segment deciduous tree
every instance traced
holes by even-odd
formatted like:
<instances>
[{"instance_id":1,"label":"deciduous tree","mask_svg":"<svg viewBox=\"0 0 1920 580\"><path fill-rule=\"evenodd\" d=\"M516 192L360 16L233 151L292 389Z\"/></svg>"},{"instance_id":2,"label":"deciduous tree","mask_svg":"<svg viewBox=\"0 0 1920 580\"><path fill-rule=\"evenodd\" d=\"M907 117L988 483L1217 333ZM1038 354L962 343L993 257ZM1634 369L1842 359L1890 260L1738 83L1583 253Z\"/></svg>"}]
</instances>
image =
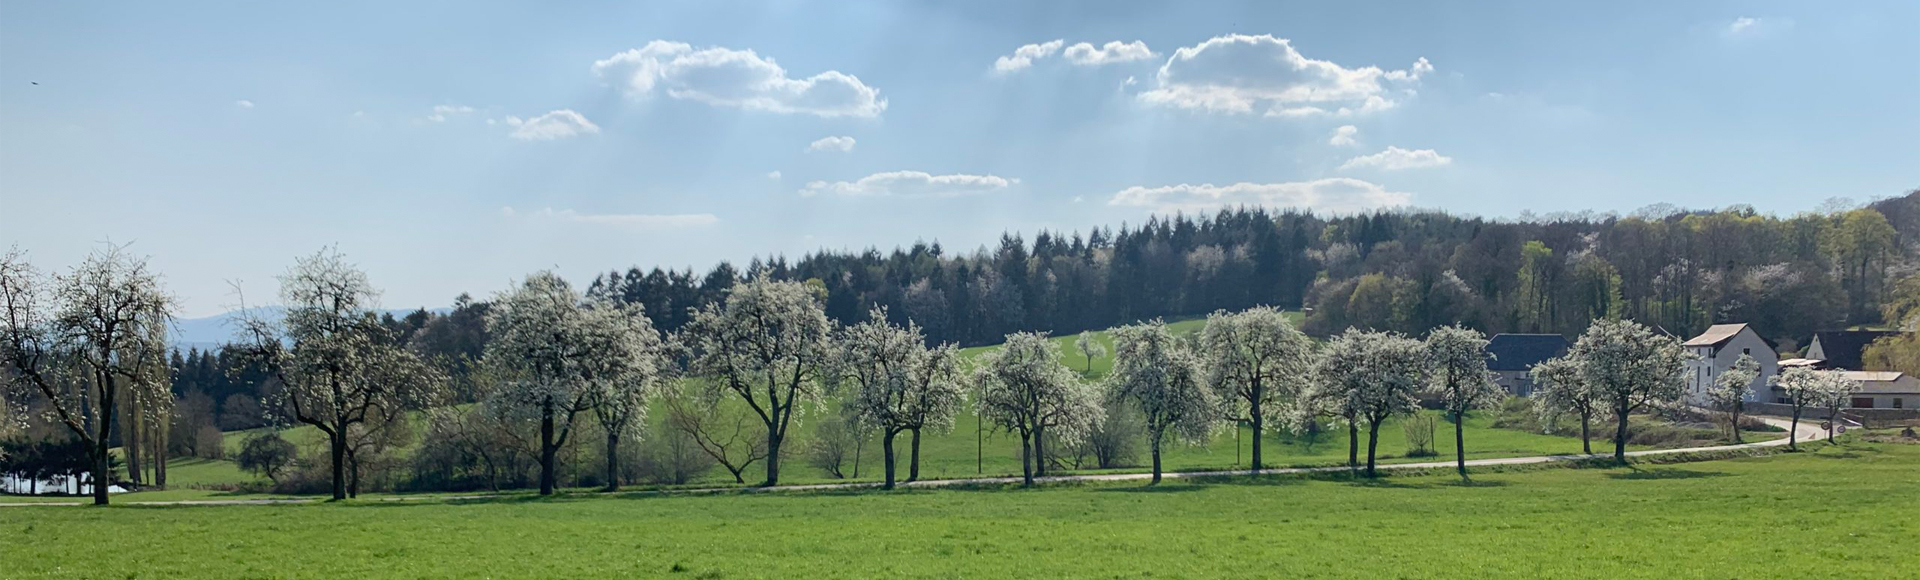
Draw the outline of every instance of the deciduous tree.
<instances>
[{"instance_id":1,"label":"deciduous tree","mask_svg":"<svg viewBox=\"0 0 1920 580\"><path fill-rule=\"evenodd\" d=\"M1570 413L1578 416L1580 421L1580 437L1584 454L1591 455L1590 427L1592 419L1600 408L1600 398L1586 380L1578 361L1562 356L1537 363L1530 372L1539 386L1531 396L1538 414L1544 419L1550 419L1562 413Z\"/></svg>"},{"instance_id":2,"label":"deciduous tree","mask_svg":"<svg viewBox=\"0 0 1920 580\"><path fill-rule=\"evenodd\" d=\"M1203 383L1204 370L1198 358L1185 344L1174 337L1162 321L1155 321L1121 327L1112 331L1115 345L1115 361L1113 373L1108 377L1108 396L1141 412L1152 458L1152 484L1160 482L1162 474L1162 450L1169 434L1189 442L1205 443L1218 425L1217 403Z\"/></svg>"},{"instance_id":3,"label":"deciduous tree","mask_svg":"<svg viewBox=\"0 0 1920 580\"><path fill-rule=\"evenodd\" d=\"M882 435L886 489L893 489L896 480L895 437L902 432L912 432L912 454L909 481L917 479L921 430L950 428L964 396L959 379L958 350L949 345L927 349L924 335L911 320L905 328L888 323L885 308L875 308L865 322L848 327L843 333L833 372L836 382L852 388L847 402L855 409L858 423L878 428Z\"/></svg>"},{"instance_id":4,"label":"deciduous tree","mask_svg":"<svg viewBox=\"0 0 1920 580\"><path fill-rule=\"evenodd\" d=\"M1329 341L1315 369L1322 382L1339 401L1338 407L1351 413L1355 419L1366 421L1368 428L1368 447L1365 475L1375 477L1379 426L1391 417L1418 411L1417 395L1424 381L1427 355L1421 342L1396 333L1348 330Z\"/></svg>"},{"instance_id":5,"label":"deciduous tree","mask_svg":"<svg viewBox=\"0 0 1920 580\"><path fill-rule=\"evenodd\" d=\"M383 422L403 411L425 408L444 399L446 381L439 371L397 342L373 311L377 294L364 273L346 262L343 255L330 247L298 261L280 280L284 319L275 321L257 313L242 320L237 349L267 370L280 386L270 394L270 401L297 422L314 426L328 437L332 471L332 499L347 499L349 451L357 434L369 434L368 421Z\"/></svg>"},{"instance_id":6,"label":"deciduous tree","mask_svg":"<svg viewBox=\"0 0 1920 580\"><path fill-rule=\"evenodd\" d=\"M704 379L709 401L728 394L738 398L756 414L766 428L766 486L778 484L782 446L798 412L806 405L816 404L823 398L823 371L833 356L831 337L834 327L824 314L822 291L815 285L757 277L751 281L733 286L722 303L709 305L697 313L682 332L681 340L691 355L690 374Z\"/></svg>"},{"instance_id":7,"label":"deciduous tree","mask_svg":"<svg viewBox=\"0 0 1920 580\"><path fill-rule=\"evenodd\" d=\"M1714 379L1714 383L1707 391L1708 400L1716 408L1728 414L1729 429L1735 443L1743 442L1740 430L1740 419L1746 400L1752 392L1751 384L1760 374L1760 366L1749 354L1743 354L1738 357L1733 365Z\"/></svg>"},{"instance_id":8,"label":"deciduous tree","mask_svg":"<svg viewBox=\"0 0 1920 580\"><path fill-rule=\"evenodd\" d=\"M1677 339L1661 335L1646 326L1627 320L1596 320L1577 341L1568 356L1580 367L1582 378L1616 419L1614 460L1624 463L1630 414L1651 407L1674 404L1684 395L1684 365L1692 355L1684 350Z\"/></svg>"},{"instance_id":9,"label":"deciduous tree","mask_svg":"<svg viewBox=\"0 0 1920 580\"><path fill-rule=\"evenodd\" d=\"M156 330L171 323L174 301L162 290L159 276L149 271L146 260L126 253L123 247L113 246L94 252L68 274L44 277L16 249L0 256L0 367L16 413L36 408L24 403L37 398L47 421L63 426L86 451L90 462L92 496L96 506L109 504L108 489L113 479L109 452L124 388L142 390L138 398L144 400L159 394L146 392L160 383L147 374L166 357L164 335Z\"/></svg>"},{"instance_id":10,"label":"deciduous tree","mask_svg":"<svg viewBox=\"0 0 1920 580\"><path fill-rule=\"evenodd\" d=\"M1785 370L1770 379L1770 385L1781 393L1791 409L1791 419L1789 431L1789 450L1797 450L1798 423L1807 407L1818 404L1824 386L1821 372L1805 367L1793 367Z\"/></svg>"},{"instance_id":11,"label":"deciduous tree","mask_svg":"<svg viewBox=\"0 0 1920 580\"><path fill-rule=\"evenodd\" d=\"M1457 326L1448 326L1432 330L1424 343L1430 372L1430 387L1454 423L1457 471L1464 477L1466 473L1464 442L1464 422L1471 411L1494 405L1502 399L1505 393L1492 379L1486 363L1490 357L1486 350L1487 338L1479 331Z\"/></svg>"},{"instance_id":12,"label":"deciduous tree","mask_svg":"<svg viewBox=\"0 0 1920 580\"><path fill-rule=\"evenodd\" d=\"M1263 438L1266 419L1280 410L1285 400L1299 396L1306 387L1314 353L1311 341L1293 326L1283 312L1271 307L1262 306L1235 313L1218 311L1211 315L1199 335L1199 352L1203 357L1207 383L1231 420L1248 422L1252 429L1251 470L1263 469Z\"/></svg>"},{"instance_id":13,"label":"deciduous tree","mask_svg":"<svg viewBox=\"0 0 1920 580\"><path fill-rule=\"evenodd\" d=\"M1061 363L1058 346L1042 333L1017 333L1008 335L1000 349L981 355L975 367L973 380L980 394L976 405L982 418L1020 436L1022 445L1023 481L1031 486L1036 475L1044 475L1043 441L1050 434L1053 441L1065 444L1077 442L1102 420L1104 412L1093 387L1081 381Z\"/></svg>"}]
</instances>

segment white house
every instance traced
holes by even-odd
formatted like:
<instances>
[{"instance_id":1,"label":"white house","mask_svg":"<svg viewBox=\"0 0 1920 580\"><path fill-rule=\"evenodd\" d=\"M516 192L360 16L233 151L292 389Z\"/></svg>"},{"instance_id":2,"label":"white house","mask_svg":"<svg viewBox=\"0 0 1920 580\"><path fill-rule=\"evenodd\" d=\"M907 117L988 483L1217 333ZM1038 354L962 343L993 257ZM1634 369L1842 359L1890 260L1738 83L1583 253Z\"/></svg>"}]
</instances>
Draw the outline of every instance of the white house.
<instances>
[{"instance_id":1,"label":"white house","mask_svg":"<svg viewBox=\"0 0 1920 580\"><path fill-rule=\"evenodd\" d=\"M1700 358L1687 363L1687 402L1697 405L1709 405L1707 393L1717 377L1728 370L1742 354L1750 355L1760 366L1760 373L1750 386L1749 402L1773 400L1769 380L1779 372L1779 359L1772 346L1746 324L1723 324L1712 326L1700 335L1686 341L1682 346Z\"/></svg>"}]
</instances>

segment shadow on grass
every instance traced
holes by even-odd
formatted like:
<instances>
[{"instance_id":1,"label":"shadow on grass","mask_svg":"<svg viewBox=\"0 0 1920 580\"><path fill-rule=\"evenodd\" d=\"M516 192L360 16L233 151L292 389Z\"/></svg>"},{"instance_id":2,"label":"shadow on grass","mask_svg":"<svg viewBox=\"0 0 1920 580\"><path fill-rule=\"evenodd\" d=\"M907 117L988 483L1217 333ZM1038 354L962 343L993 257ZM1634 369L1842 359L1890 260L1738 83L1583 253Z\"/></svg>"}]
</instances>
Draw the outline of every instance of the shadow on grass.
<instances>
[{"instance_id":1,"label":"shadow on grass","mask_svg":"<svg viewBox=\"0 0 1920 580\"><path fill-rule=\"evenodd\" d=\"M1203 491L1210 487L1204 483L1197 482L1168 483L1164 482L1160 484L1135 487L1105 487L1097 489L1098 492L1109 493L1137 493L1158 494L1185 493Z\"/></svg>"},{"instance_id":2,"label":"shadow on grass","mask_svg":"<svg viewBox=\"0 0 1920 580\"><path fill-rule=\"evenodd\" d=\"M1642 469L1634 468L1629 471L1608 473L1605 475L1611 479L1626 480L1657 480L1680 479L1695 479L1727 476L1729 474L1722 472L1712 472L1681 469Z\"/></svg>"}]
</instances>

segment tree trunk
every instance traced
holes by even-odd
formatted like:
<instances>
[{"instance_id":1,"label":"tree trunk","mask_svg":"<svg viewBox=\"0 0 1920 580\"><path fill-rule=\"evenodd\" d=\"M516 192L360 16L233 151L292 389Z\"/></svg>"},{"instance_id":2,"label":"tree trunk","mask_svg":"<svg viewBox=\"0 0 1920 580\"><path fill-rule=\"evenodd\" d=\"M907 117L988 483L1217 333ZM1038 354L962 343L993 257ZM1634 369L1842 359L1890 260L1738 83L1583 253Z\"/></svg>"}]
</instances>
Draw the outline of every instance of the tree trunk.
<instances>
[{"instance_id":1,"label":"tree trunk","mask_svg":"<svg viewBox=\"0 0 1920 580\"><path fill-rule=\"evenodd\" d=\"M1044 451L1044 426L1039 426L1034 429L1033 436L1033 449L1034 471L1035 475L1043 477L1046 475L1047 461Z\"/></svg>"},{"instance_id":2,"label":"tree trunk","mask_svg":"<svg viewBox=\"0 0 1920 580\"><path fill-rule=\"evenodd\" d=\"M541 469L539 494L543 496L554 495L557 486L556 457L558 449L554 442L554 423L553 412L550 406L545 406L542 413L541 428Z\"/></svg>"},{"instance_id":3,"label":"tree trunk","mask_svg":"<svg viewBox=\"0 0 1920 580\"><path fill-rule=\"evenodd\" d=\"M1801 414L1801 409L1796 406L1793 411L1791 420L1791 424L1789 438L1789 450L1793 451L1797 451L1797 427Z\"/></svg>"},{"instance_id":4,"label":"tree trunk","mask_svg":"<svg viewBox=\"0 0 1920 580\"><path fill-rule=\"evenodd\" d=\"M1622 409L1618 409L1619 414L1615 437L1615 446L1614 459L1621 464L1626 464L1625 452L1624 448L1626 443L1629 420L1629 411Z\"/></svg>"},{"instance_id":5,"label":"tree trunk","mask_svg":"<svg viewBox=\"0 0 1920 580\"><path fill-rule=\"evenodd\" d=\"M780 448L782 441L782 437L770 428L768 436L766 463L766 476L763 487L771 487L777 485L779 474Z\"/></svg>"},{"instance_id":6,"label":"tree trunk","mask_svg":"<svg viewBox=\"0 0 1920 580\"><path fill-rule=\"evenodd\" d=\"M1152 475L1150 485L1156 485L1161 482L1162 476L1162 458L1160 437L1156 437L1151 446L1152 462Z\"/></svg>"},{"instance_id":7,"label":"tree trunk","mask_svg":"<svg viewBox=\"0 0 1920 580\"><path fill-rule=\"evenodd\" d=\"M162 489L167 487L167 470L168 454L167 443L169 432L168 419L160 419L155 435L152 439L156 486Z\"/></svg>"},{"instance_id":8,"label":"tree trunk","mask_svg":"<svg viewBox=\"0 0 1920 580\"><path fill-rule=\"evenodd\" d=\"M894 439L898 432L895 428L887 427L883 436L884 478L883 489L891 489L895 488L896 468L896 463L894 445Z\"/></svg>"},{"instance_id":9,"label":"tree trunk","mask_svg":"<svg viewBox=\"0 0 1920 580\"><path fill-rule=\"evenodd\" d=\"M103 436L97 445L94 454L94 472L92 476L92 496L94 505L109 505L109 499L108 488L111 482L108 442Z\"/></svg>"},{"instance_id":10,"label":"tree trunk","mask_svg":"<svg viewBox=\"0 0 1920 580\"><path fill-rule=\"evenodd\" d=\"M909 473L906 481L910 483L918 480L920 462L921 428L912 428L911 451L909 469Z\"/></svg>"},{"instance_id":11,"label":"tree trunk","mask_svg":"<svg viewBox=\"0 0 1920 580\"><path fill-rule=\"evenodd\" d=\"M330 448L332 467L332 474L331 491L333 500L343 500L347 498L346 471L346 444L344 430L336 430L336 432L330 435Z\"/></svg>"},{"instance_id":12,"label":"tree trunk","mask_svg":"<svg viewBox=\"0 0 1920 580\"><path fill-rule=\"evenodd\" d=\"M1379 420L1370 420L1366 469L1365 473L1368 478L1372 478L1376 476L1375 466L1376 462L1377 436L1379 425Z\"/></svg>"},{"instance_id":13,"label":"tree trunk","mask_svg":"<svg viewBox=\"0 0 1920 580\"><path fill-rule=\"evenodd\" d=\"M358 494L361 475L361 466L357 459L357 455L350 453L348 462L349 466L348 498L357 498Z\"/></svg>"},{"instance_id":14,"label":"tree trunk","mask_svg":"<svg viewBox=\"0 0 1920 580\"><path fill-rule=\"evenodd\" d=\"M1731 414L1731 427L1734 443L1739 444L1743 443L1743 438L1740 429L1740 414L1741 410L1740 405L1736 404L1733 408Z\"/></svg>"},{"instance_id":15,"label":"tree trunk","mask_svg":"<svg viewBox=\"0 0 1920 580\"><path fill-rule=\"evenodd\" d=\"M1467 474L1465 462L1463 431L1464 415L1459 412L1455 412L1454 416L1456 447L1456 461L1459 474L1464 478Z\"/></svg>"},{"instance_id":16,"label":"tree trunk","mask_svg":"<svg viewBox=\"0 0 1920 580\"><path fill-rule=\"evenodd\" d=\"M1592 455L1590 440L1590 425L1591 411L1585 411L1581 413L1581 439L1583 450L1583 454Z\"/></svg>"},{"instance_id":17,"label":"tree trunk","mask_svg":"<svg viewBox=\"0 0 1920 580\"><path fill-rule=\"evenodd\" d=\"M1256 395L1250 406L1250 420L1252 433L1250 473L1258 473L1263 467L1262 440L1264 422L1261 403Z\"/></svg>"},{"instance_id":18,"label":"tree trunk","mask_svg":"<svg viewBox=\"0 0 1920 580\"><path fill-rule=\"evenodd\" d=\"M609 492L618 491L620 484L620 475L618 457L619 435L617 429L607 429L606 459L606 479L604 491Z\"/></svg>"},{"instance_id":19,"label":"tree trunk","mask_svg":"<svg viewBox=\"0 0 1920 580\"><path fill-rule=\"evenodd\" d=\"M1034 483L1034 476L1032 464L1033 447L1032 442L1032 436L1027 434L1023 434L1022 439L1022 448L1021 452L1023 475L1023 485L1031 487Z\"/></svg>"},{"instance_id":20,"label":"tree trunk","mask_svg":"<svg viewBox=\"0 0 1920 580\"><path fill-rule=\"evenodd\" d=\"M1351 418L1348 420L1349 434L1349 458L1348 465L1350 469L1358 467L1358 434L1357 423L1355 419Z\"/></svg>"}]
</instances>

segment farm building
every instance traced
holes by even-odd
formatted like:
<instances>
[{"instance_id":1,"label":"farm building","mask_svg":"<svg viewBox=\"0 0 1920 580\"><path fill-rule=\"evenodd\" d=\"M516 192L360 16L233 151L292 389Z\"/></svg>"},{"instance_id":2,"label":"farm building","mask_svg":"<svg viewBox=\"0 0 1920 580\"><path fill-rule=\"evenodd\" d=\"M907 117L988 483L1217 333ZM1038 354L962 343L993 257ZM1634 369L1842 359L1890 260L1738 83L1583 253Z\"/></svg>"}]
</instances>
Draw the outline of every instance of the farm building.
<instances>
[{"instance_id":1,"label":"farm building","mask_svg":"<svg viewBox=\"0 0 1920 580\"><path fill-rule=\"evenodd\" d=\"M1822 361L1821 368L1852 370L1865 370L1862 361L1862 355L1868 345L1881 338L1895 336L1900 333L1888 331L1830 331L1815 333L1807 349L1806 358Z\"/></svg>"},{"instance_id":2,"label":"farm building","mask_svg":"<svg viewBox=\"0 0 1920 580\"><path fill-rule=\"evenodd\" d=\"M1563 355L1569 350L1570 344L1564 336L1557 334L1527 334L1503 333L1491 337L1486 349L1492 357L1488 364L1489 370L1495 373L1496 383L1515 396L1527 396L1534 390L1534 383L1530 372L1534 365L1549 359Z\"/></svg>"},{"instance_id":3,"label":"farm building","mask_svg":"<svg viewBox=\"0 0 1920 580\"><path fill-rule=\"evenodd\" d=\"M1860 408L1906 409L1920 406L1920 378L1897 371L1867 371L1841 370L1848 379L1861 383L1860 391L1853 396L1850 407Z\"/></svg>"}]
</instances>

